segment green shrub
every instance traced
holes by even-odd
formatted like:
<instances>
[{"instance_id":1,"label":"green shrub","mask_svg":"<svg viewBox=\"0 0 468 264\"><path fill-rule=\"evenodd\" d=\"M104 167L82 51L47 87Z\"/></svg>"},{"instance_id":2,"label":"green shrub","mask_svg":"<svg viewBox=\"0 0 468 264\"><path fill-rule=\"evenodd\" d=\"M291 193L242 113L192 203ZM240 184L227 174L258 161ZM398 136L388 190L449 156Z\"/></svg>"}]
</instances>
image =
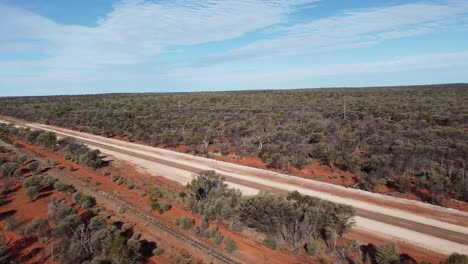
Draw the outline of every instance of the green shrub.
<instances>
[{"instance_id":1,"label":"green shrub","mask_svg":"<svg viewBox=\"0 0 468 264\"><path fill-rule=\"evenodd\" d=\"M22 187L26 189L30 187L36 186L36 187L40 186L40 185L44 178L42 177L44 176L36 175L35 176L31 176L23 180L22 185Z\"/></svg>"},{"instance_id":2,"label":"green shrub","mask_svg":"<svg viewBox=\"0 0 468 264\"><path fill-rule=\"evenodd\" d=\"M397 244L395 243L391 243L387 244L384 244L377 246L376 251L376 261L380 264L395 264L399 263L400 257L399 248Z\"/></svg>"},{"instance_id":3,"label":"green shrub","mask_svg":"<svg viewBox=\"0 0 468 264\"><path fill-rule=\"evenodd\" d=\"M39 195L39 188L36 186L31 186L26 189L26 194L31 202L32 201Z\"/></svg>"},{"instance_id":4,"label":"green shrub","mask_svg":"<svg viewBox=\"0 0 468 264\"><path fill-rule=\"evenodd\" d=\"M120 185L121 185L126 182L126 179L124 177L120 177L117 181L117 184Z\"/></svg>"},{"instance_id":5,"label":"green shrub","mask_svg":"<svg viewBox=\"0 0 468 264\"><path fill-rule=\"evenodd\" d=\"M27 236L33 233L37 232L38 237L39 236L45 236L48 230L48 225L46 220L42 219L35 219L28 225L27 225L23 231L23 236Z\"/></svg>"},{"instance_id":6,"label":"green shrub","mask_svg":"<svg viewBox=\"0 0 468 264\"><path fill-rule=\"evenodd\" d=\"M186 230L190 230L194 225L194 219L190 218L186 216L182 216L184 217L180 218L180 222L179 226L184 229Z\"/></svg>"},{"instance_id":7,"label":"green shrub","mask_svg":"<svg viewBox=\"0 0 468 264\"><path fill-rule=\"evenodd\" d=\"M443 262L440 264L468 264L468 256L463 254L453 253Z\"/></svg>"},{"instance_id":8,"label":"green shrub","mask_svg":"<svg viewBox=\"0 0 468 264\"><path fill-rule=\"evenodd\" d=\"M219 245L224 240L224 236L222 235L220 235L222 234L218 231L217 230L213 237L215 243Z\"/></svg>"},{"instance_id":9,"label":"green shrub","mask_svg":"<svg viewBox=\"0 0 468 264\"><path fill-rule=\"evenodd\" d=\"M90 209L88 208L92 207L94 200L91 196L88 196L80 192L78 192L73 195L73 199L74 203L78 204L81 208L86 209Z\"/></svg>"},{"instance_id":10,"label":"green shrub","mask_svg":"<svg viewBox=\"0 0 468 264\"><path fill-rule=\"evenodd\" d=\"M319 252L320 248L320 246L319 242L316 241L312 241L308 243L305 246L306 253L310 256L316 257Z\"/></svg>"},{"instance_id":11,"label":"green shrub","mask_svg":"<svg viewBox=\"0 0 468 264\"><path fill-rule=\"evenodd\" d=\"M120 179L120 176L118 175L112 175L111 178L112 181L115 182Z\"/></svg>"},{"instance_id":12,"label":"green shrub","mask_svg":"<svg viewBox=\"0 0 468 264\"><path fill-rule=\"evenodd\" d=\"M207 217L202 217L200 223L200 230L204 231L205 230L208 228L208 222L206 218Z\"/></svg>"},{"instance_id":13,"label":"green shrub","mask_svg":"<svg viewBox=\"0 0 468 264\"><path fill-rule=\"evenodd\" d=\"M160 208L163 212L168 211L173 207L168 203L166 202L161 202L159 205Z\"/></svg>"},{"instance_id":14,"label":"green shrub","mask_svg":"<svg viewBox=\"0 0 468 264\"><path fill-rule=\"evenodd\" d=\"M217 227L213 226L214 227L209 228L207 232L207 236L210 238L214 238L217 233L219 233Z\"/></svg>"},{"instance_id":15,"label":"green shrub","mask_svg":"<svg viewBox=\"0 0 468 264\"><path fill-rule=\"evenodd\" d=\"M151 199L150 202L150 208L154 211L162 211L160 207L160 204L156 201Z\"/></svg>"},{"instance_id":16,"label":"green shrub","mask_svg":"<svg viewBox=\"0 0 468 264\"><path fill-rule=\"evenodd\" d=\"M54 187L57 191L64 193L71 193L75 192L75 189L73 185L66 184L60 181L56 181L58 182L55 182Z\"/></svg>"},{"instance_id":17,"label":"green shrub","mask_svg":"<svg viewBox=\"0 0 468 264\"><path fill-rule=\"evenodd\" d=\"M275 250L276 250L277 246L277 243L275 239L271 236L267 236L263 242L264 245L270 249Z\"/></svg>"},{"instance_id":18,"label":"green shrub","mask_svg":"<svg viewBox=\"0 0 468 264\"><path fill-rule=\"evenodd\" d=\"M224 239L224 241L225 249L230 253L231 253L237 250L237 245L235 241L228 237Z\"/></svg>"}]
</instances>

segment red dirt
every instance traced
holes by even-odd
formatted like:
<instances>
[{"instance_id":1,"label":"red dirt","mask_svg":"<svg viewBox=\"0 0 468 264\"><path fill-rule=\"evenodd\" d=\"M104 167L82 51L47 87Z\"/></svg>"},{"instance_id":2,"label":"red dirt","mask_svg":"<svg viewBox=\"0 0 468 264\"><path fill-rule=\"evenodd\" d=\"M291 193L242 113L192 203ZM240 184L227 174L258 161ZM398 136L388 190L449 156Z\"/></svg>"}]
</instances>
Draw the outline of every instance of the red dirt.
<instances>
[{"instance_id":1,"label":"red dirt","mask_svg":"<svg viewBox=\"0 0 468 264\"><path fill-rule=\"evenodd\" d=\"M43 150L36 146L26 144L26 141L18 140L25 150L57 161L66 168L62 169L67 173L88 182L93 183L99 182L99 189L113 193L126 202L139 209L151 215L176 229L205 242L218 249L225 250L223 245L217 245L211 240L205 239L187 231L182 230L174 224L175 219L179 218L184 215L189 217L195 220L197 226L200 222L200 217L185 209L185 205L180 204L171 201L172 209L160 215L156 212L151 212L149 204L150 188L157 187L161 189L168 188L172 190L180 190L185 189L181 185L173 182L162 177L149 177L141 173L132 165L123 161L112 161L112 165L95 170L83 166L64 159L59 153L53 153ZM233 232L222 226L218 226L221 233L235 240L239 249L233 256L248 263L250 263L258 261L258 256L268 256L270 263L314 263L313 260L307 257L303 254L297 256L285 250L278 250L274 251L270 250L254 237L247 237ZM105 171L125 177L138 186L132 190L128 190L126 184L119 185L111 180L110 176L104 176ZM121 217L127 222L138 222L138 219L134 219L125 215ZM163 259L160 257L154 257L150 259L158 262ZM147 196L141 197L139 192L146 190ZM146 228L135 228L143 233L147 231ZM68 169L72 166L78 170L72 172ZM165 200L161 198L157 198L158 203ZM164 241L165 237L160 239Z\"/></svg>"},{"instance_id":2,"label":"red dirt","mask_svg":"<svg viewBox=\"0 0 468 264\"><path fill-rule=\"evenodd\" d=\"M50 196L39 198L32 202L31 203L26 195L25 190L18 184L12 189L16 189L16 191L8 195L8 199L13 201L7 204L2 206L0 212L3 213L10 211L15 211L13 216L21 223L15 231L8 231L4 229L5 220L0 222L0 229L5 235L8 242L10 252L15 253L15 259L19 261L19 263L56 263L50 259L49 250L43 251L44 245L34 237L23 237L18 233L34 219L38 218L47 219L47 206L50 200ZM50 239L46 239L41 242L49 243ZM51 194L56 192L47 192Z\"/></svg>"},{"instance_id":3,"label":"red dirt","mask_svg":"<svg viewBox=\"0 0 468 264\"><path fill-rule=\"evenodd\" d=\"M462 211L468 212L468 203L467 203L460 201L452 199L447 199L449 200L444 201L445 203L448 207L456 209Z\"/></svg>"},{"instance_id":4,"label":"red dirt","mask_svg":"<svg viewBox=\"0 0 468 264\"><path fill-rule=\"evenodd\" d=\"M379 185L375 187L375 191L378 193L387 193L389 192L389 188L385 185Z\"/></svg>"},{"instance_id":5,"label":"red dirt","mask_svg":"<svg viewBox=\"0 0 468 264\"><path fill-rule=\"evenodd\" d=\"M28 145L21 141L24 149L30 152L35 152L56 160L65 167L67 173L91 182L99 182L99 188L106 191L121 195L121 199L134 206L139 208L143 211L149 212L149 201L148 197L142 197L138 194L143 190L147 190L148 196L151 186L156 186L162 189L167 188L174 190L181 190L184 188L176 183L161 177L150 177L140 172L133 166L123 161L113 161L111 166L99 169L95 171L63 159L58 153L52 153L42 150L35 146ZM257 236L247 235L244 233L241 235L234 233L223 226L219 226L220 231L223 235L228 236L235 240L239 248L238 252L234 254L235 257L246 262L257 262L260 256L269 256L269 263L315 263L311 259L302 254L298 256L294 255L290 252L281 250L272 251L262 245L261 241ZM186 210L184 205L172 202L173 208L169 211L160 215L156 213L150 213L155 217L172 226L178 228L174 223L175 219L185 215L195 219L196 223L199 224L199 217ZM409 253L413 257L420 260L427 259L441 260L444 256L436 255L423 249L417 248L405 243L400 243L400 248L403 253ZM119 186L108 177L103 176L104 171L124 176L129 179L139 187L132 190L128 190L125 184ZM330 176L332 169L317 163L305 167L304 171L312 171L317 174ZM370 241L369 236L353 231L345 237L368 243L384 243L384 240L378 241ZM161 257L154 257L150 260L165 262L169 260L167 254ZM222 250L222 246L216 245L212 240L206 240L207 243ZM149 231L143 227L136 227L142 234ZM79 170L70 173L68 169L72 165ZM195 237L200 240L204 239L187 231L187 234ZM174 246L170 249L175 253L181 250ZM259 159L254 158L249 161L253 161L260 165L265 163L259 163ZM339 170L334 171L339 175L345 173ZM352 177L347 178L351 182ZM159 202L165 199L158 199ZM423 257L428 255L428 259Z\"/></svg>"}]
</instances>

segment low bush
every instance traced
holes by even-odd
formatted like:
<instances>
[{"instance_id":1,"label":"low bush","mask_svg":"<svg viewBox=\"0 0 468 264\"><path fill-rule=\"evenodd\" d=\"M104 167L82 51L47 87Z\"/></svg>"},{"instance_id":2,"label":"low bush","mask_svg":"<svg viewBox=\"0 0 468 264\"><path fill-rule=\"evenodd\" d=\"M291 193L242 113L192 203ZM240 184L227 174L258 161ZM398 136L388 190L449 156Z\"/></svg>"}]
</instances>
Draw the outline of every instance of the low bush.
<instances>
[{"instance_id":1,"label":"low bush","mask_svg":"<svg viewBox=\"0 0 468 264\"><path fill-rule=\"evenodd\" d=\"M276 250L277 246L277 243L274 237L268 236L267 236L265 240L263 242L264 245L270 249L275 250Z\"/></svg>"},{"instance_id":2,"label":"low bush","mask_svg":"<svg viewBox=\"0 0 468 264\"><path fill-rule=\"evenodd\" d=\"M224 239L224 241L225 249L230 253L231 253L237 250L237 245L235 241L228 237Z\"/></svg>"}]
</instances>

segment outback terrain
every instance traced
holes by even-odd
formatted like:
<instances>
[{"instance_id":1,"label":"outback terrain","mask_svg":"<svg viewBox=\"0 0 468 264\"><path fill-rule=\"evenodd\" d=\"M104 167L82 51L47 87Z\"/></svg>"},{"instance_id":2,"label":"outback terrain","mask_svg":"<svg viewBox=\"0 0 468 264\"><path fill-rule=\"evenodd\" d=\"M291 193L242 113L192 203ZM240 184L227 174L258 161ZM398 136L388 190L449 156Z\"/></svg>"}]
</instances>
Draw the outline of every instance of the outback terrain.
<instances>
[{"instance_id":1,"label":"outback terrain","mask_svg":"<svg viewBox=\"0 0 468 264\"><path fill-rule=\"evenodd\" d=\"M35 175L26 167L33 158L44 167L53 159L57 164L48 166L47 176L63 181L93 198L105 212L114 206L115 218L129 218L135 230L144 235L149 224L142 226L141 222L156 222L152 242L168 244L163 262L194 261L293 263L415 263L425 261L438 263L454 252L468 254L467 160L468 107L462 103L468 99L468 87L461 85L362 89L335 89L186 94L125 94L90 96L2 98L0 108L5 155L2 167L4 181L14 176L16 185ZM177 249L178 240L197 241L181 256ZM153 252L142 254L140 261L159 261L157 247L153 245ZM81 153L75 158L70 146L82 145L90 151ZM43 258L52 261L61 260L47 252L47 246L43 245ZM223 236L223 247L210 241L210 236ZM28 161L14 162L19 154L31 156ZM162 195L147 186L155 180ZM177 233L165 242L164 232ZM296 228L288 225L300 215ZM98 253L85 255L82 259L93 259ZM307 223L302 222L313 215L318 219ZM215 226L218 233L204 231ZM8 170L13 163L17 164L15 170ZM51 198L30 201L36 203ZM2 206L2 213L10 207ZM49 240L58 241L51 234ZM142 239L142 235L128 239ZM464 257L456 254L451 259ZM16 235L9 231L6 237ZM322 211L327 206L334 209Z\"/></svg>"}]
</instances>

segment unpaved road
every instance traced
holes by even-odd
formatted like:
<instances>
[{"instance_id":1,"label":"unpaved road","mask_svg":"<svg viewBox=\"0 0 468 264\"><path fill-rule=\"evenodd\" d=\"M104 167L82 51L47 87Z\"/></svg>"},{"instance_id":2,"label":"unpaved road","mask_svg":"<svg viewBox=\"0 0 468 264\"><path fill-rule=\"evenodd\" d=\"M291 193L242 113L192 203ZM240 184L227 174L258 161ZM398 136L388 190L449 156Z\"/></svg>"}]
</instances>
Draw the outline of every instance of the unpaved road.
<instances>
[{"instance_id":1,"label":"unpaved road","mask_svg":"<svg viewBox=\"0 0 468 264\"><path fill-rule=\"evenodd\" d=\"M356 223L356 228L367 231L371 235L383 237L394 240L401 240L432 251L444 254L455 252L468 254L468 213L452 209L435 206L414 201L377 194L273 172L204 158L176 152L103 137L36 123L27 123L23 121L7 117L0 116L3 121L10 122L35 129L41 129L55 132L60 136L71 136L94 148L98 148L104 153L135 164L138 168L152 175L165 177L178 182L185 184L191 180L194 172L205 170L214 170L225 177L228 184L232 187L240 189L245 195L254 194L261 190L265 190L273 192L287 192L296 190L302 193L315 196L335 202L351 205L357 210Z\"/></svg>"}]
</instances>

